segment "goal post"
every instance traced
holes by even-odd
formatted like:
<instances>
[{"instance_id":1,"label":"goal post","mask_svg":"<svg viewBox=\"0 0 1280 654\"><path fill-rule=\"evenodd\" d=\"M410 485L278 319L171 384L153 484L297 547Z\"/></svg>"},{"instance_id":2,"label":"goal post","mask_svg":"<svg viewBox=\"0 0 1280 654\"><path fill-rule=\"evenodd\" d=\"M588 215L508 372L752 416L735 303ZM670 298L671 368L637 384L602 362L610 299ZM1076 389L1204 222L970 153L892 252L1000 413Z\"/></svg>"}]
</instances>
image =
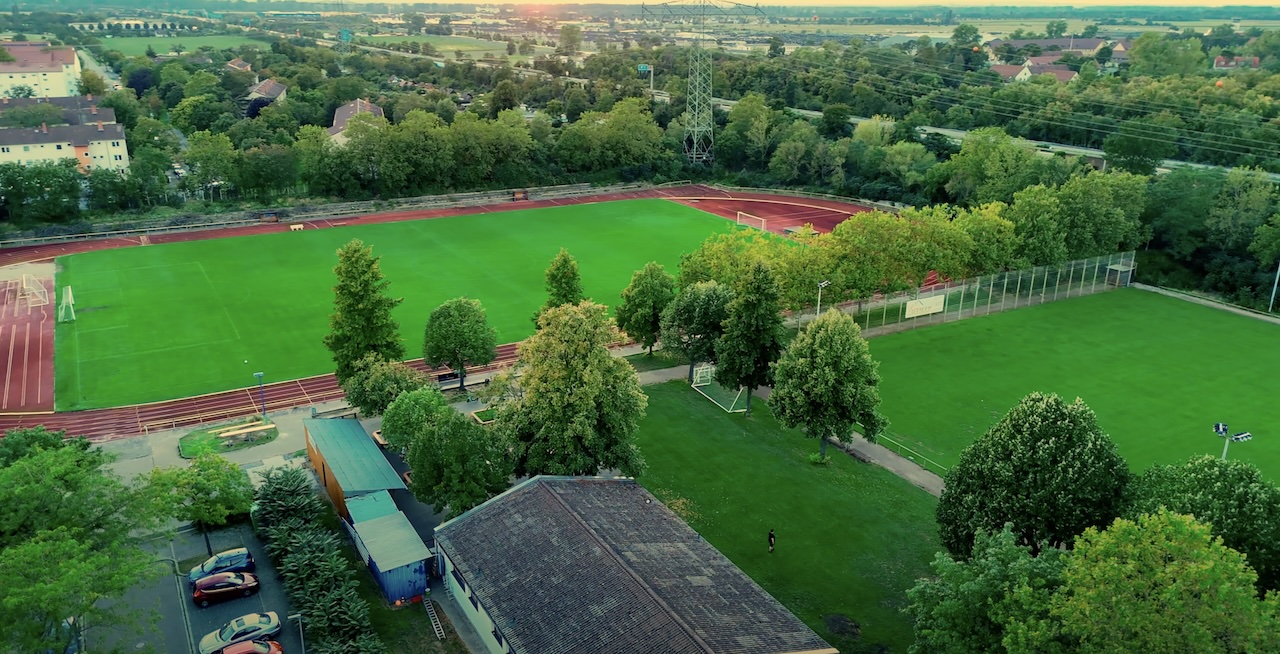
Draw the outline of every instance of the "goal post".
<instances>
[{"instance_id":1,"label":"goal post","mask_svg":"<svg viewBox=\"0 0 1280 654\"><path fill-rule=\"evenodd\" d=\"M58 322L75 322L74 298L71 286L67 286L62 289L62 295L58 312Z\"/></svg>"},{"instance_id":2,"label":"goal post","mask_svg":"<svg viewBox=\"0 0 1280 654\"><path fill-rule=\"evenodd\" d=\"M741 225L758 229L762 231L768 231L766 219L741 211L737 211L736 222Z\"/></svg>"},{"instance_id":3,"label":"goal post","mask_svg":"<svg viewBox=\"0 0 1280 654\"><path fill-rule=\"evenodd\" d=\"M692 388L724 410L729 413L741 413L746 411L746 397L744 388L733 389L722 386L715 381L715 366L711 364L701 364L694 368Z\"/></svg>"},{"instance_id":4,"label":"goal post","mask_svg":"<svg viewBox=\"0 0 1280 654\"><path fill-rule=\"evenodd\" d=\"M23 274L22 277L19 298L27 301L28 306L43 306L49 304L48 292L43 283L38 277L28 274Z\"/></svg>"}]
</instances>

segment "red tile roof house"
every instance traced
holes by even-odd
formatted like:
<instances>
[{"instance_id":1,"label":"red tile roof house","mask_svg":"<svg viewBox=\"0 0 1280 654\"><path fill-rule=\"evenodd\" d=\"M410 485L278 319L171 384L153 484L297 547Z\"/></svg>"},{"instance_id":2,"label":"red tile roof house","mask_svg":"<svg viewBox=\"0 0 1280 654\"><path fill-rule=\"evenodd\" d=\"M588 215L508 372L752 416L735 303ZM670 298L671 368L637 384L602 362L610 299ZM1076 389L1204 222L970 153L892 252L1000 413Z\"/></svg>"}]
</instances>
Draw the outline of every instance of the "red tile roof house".
<instances>
[{"instance_id":1,"label":"red tile roof house","mask_svg":"<svg viewBox=\"0 0 1280 654\"><path fill-rule=\"evenodd\" d=\"M367 114L381 118L385 117L384 109L364 99L358 99L341 106L335 110L333 125L327 131L336 143L341 144L345 143L346 138L343 134L350 120L360 114Z\"/></svg>"},{"instance_id":2,"label":"red tile roof house","mask_svg":"<svg viewBox=\"0 0 1280 654\"><path fill-rule=\"evenodd\" d=\"M435 528L436 560L452 601L481 638L487 651L522 654L838 654L835 650L633 479L536 476Z\"/></svg>"},{"instance_id":3,"label":"red tile roof house","mask_svg":"<svg viewBox=\"0 0 1280 654\"><path fill-rule=\"evenodd\" d=\"M287 88L286 86L272 79L267 79L262 81L250 88L247 97L250 101L259 98L266 98L273 101L286 99Z\"/></svg>"},{"instance_id":4,"label":"red tile roof house","mask_svg":"<svg viewBox=\"0 0 1280 654\"><path fill-rule=\"evenodd\" d=\"M1251 57L1237 56L1230 58L1220 55L1214 58L1213 69L1217 70L1254 69L1260 66L1260 57Z\"/></svg>"},{"instance_id":5,"label":"red tile roof house","mask_svg":"<svg viewBox=\"0 0 1280 654\"><path fill-rule=\"evenodd\" d=\"M1071 82L1078 78L1078 73L1065 66L1049 65L1033 65L1028 63L1020 66L995 64L990 66L991 70L999 74L1005 82L1025 81L1037 75L1048 74L1053 76L1061 83Z\"/></svg>"}]
</instances>

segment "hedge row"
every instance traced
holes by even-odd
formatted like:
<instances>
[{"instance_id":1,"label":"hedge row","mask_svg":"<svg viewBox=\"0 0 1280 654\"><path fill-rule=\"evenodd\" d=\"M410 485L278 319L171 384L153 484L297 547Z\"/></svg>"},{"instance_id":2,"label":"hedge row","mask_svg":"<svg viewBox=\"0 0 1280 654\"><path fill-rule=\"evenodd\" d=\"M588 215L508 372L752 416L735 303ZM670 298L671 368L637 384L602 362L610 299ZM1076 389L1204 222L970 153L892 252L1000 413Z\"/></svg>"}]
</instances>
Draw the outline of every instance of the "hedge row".
<instances>
[{"instance_id":1,"label":"hedge row","mask_svg":"<svg viewBox=\"0 0 1280 654\"><path fill-rule=\"evenodd\" d=\"M276 563L292 604L302 614L309 650L318 654L384 654L385 648L372 629L368 604L357 592L356 572L342 553L340 539L322 524L324 506L316 495L306 472L299 468L276 468L268 472L256 495L255 522L257 529L267 542L268 553Z\"/></svg>"}]
</instances>

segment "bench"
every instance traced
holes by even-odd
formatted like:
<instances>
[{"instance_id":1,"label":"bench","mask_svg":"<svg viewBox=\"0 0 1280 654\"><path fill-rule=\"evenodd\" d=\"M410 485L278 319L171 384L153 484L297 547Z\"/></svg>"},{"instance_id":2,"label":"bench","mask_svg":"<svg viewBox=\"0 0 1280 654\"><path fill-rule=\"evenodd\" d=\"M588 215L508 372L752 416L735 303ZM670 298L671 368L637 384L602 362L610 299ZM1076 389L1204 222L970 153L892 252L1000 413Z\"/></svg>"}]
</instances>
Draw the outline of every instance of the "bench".
<instances>
[{"instance_id":1,"label":"bench","mask_svg":"<svg viewBox=\"0 0 1280 654\"><path fill-rule=\"evenodd\" d=\"M793 236L797 233L801 231L802 228L798 226L788 226L783 229L784 235L789 236Z\"/></svg>"},{"instance_id":2,"label":"bench","mask_svg":"<svg viewBox=\"0 0 1280 654\"><path fill-rule=\"evenodd\" d=\"M372 439L381 447L385 448L388 444L383 435L382 430L379 429L372 432L371 435Z\"/></svg>"},{"instance_id":3,"label":"bench","mask_svg":"<svg viewBox=\"0 0 1280 654\"><path fill-rule=\"evenodd\" d=\"M290 224L290 231L303 231L305 225L300 223Z\"/></svg>"}]
</instances>

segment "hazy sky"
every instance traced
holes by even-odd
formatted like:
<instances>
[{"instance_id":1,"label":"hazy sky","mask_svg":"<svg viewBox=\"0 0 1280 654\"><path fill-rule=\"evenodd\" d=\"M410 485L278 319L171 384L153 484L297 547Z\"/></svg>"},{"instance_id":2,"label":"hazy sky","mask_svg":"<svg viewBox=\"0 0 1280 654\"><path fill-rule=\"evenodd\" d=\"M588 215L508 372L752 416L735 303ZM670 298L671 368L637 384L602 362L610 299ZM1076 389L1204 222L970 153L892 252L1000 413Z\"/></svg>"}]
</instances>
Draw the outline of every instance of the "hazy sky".
<instances>
[{"instance_id":1,"label":"hazy sky","mask_svg":"<svg viewBox=\"0 0 1280 654\"><path fill-rule=\"evenodd\" d=\"M1233 6L1274 6L1278 0L1073 0L1069 2L1022 0L942 0L895 0L891 2L884 0L757 0L753 2L738 0L748 4L759 4L763 6L893 7L922 5L963 7L982 6L1030 6L1041 5L1058 7L1063 6L1201 6L1210 7ZM520 4L543 5L578 4L640 4L640 0L596 0L588 2L581 0L548 0L521 2L486 2L479 0L479 4ZM346 0L350 2L373 2L377 0ZM652 5L663 0L653 0Z\"/></svg>"}]
</instances>

